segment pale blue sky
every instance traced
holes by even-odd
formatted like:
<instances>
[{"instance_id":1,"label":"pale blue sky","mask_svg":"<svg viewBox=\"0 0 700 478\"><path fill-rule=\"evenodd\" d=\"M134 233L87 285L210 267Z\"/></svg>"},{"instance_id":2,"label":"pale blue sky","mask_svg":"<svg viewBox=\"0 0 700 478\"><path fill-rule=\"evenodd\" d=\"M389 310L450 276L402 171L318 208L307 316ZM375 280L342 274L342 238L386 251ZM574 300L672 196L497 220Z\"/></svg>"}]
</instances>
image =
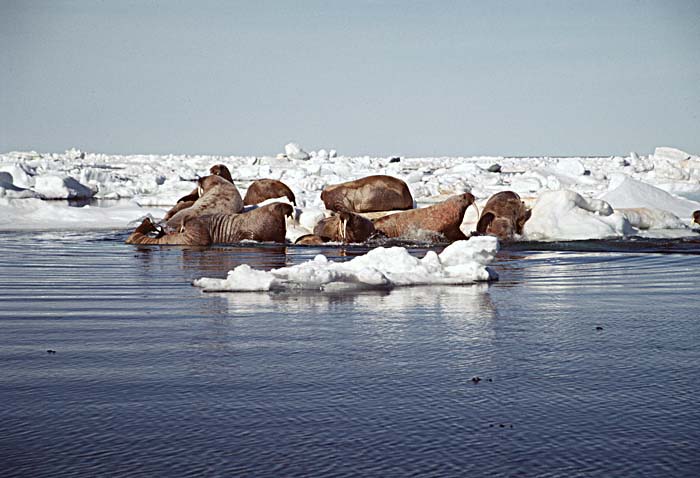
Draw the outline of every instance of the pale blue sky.
<instances>
[{"instance_id":1,"label":"pale blue sky","mask_svg":"<svg viewBox=\"0 0 700 478\"><path fill-rule=\"evenodd\" d=\"M700 2L696 1L349 1L64 1L0 1L0 150L62 151L73 146L87 151L117 153L275 154L292 139L308 149L335 148L342 154L399 155L600 155L651 152L656 145L669 145L700 154Z\"/></svg>"}]
</instances>

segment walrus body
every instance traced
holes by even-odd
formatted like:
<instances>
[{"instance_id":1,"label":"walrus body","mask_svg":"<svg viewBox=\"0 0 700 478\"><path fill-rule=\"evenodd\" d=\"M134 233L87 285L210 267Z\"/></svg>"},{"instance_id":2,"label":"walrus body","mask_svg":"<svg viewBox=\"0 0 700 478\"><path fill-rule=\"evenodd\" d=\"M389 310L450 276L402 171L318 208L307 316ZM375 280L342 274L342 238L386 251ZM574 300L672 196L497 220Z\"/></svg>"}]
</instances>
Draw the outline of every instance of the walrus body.
<instances>
[{"instance_id":1,"label":"walrus body","mask_svg":"<svg viewBox=\"0 0 700 478\"><path fill-rule=\"evenodd\" d=\"M178 212L184 209L191 207L200 197L200 187L197 187L189 194L178 199L176 205L168 211L164 217L164 220L168 220ZM218 164L210 167L210 175L214 176L218 176L233 184L233 180L229 170L224 164Z\"/></svg>"},{"instance_id":2,"label":"walrus body","mask_svg":"<svg viewBox=\"0 0 700 478\"><path fill-rule=\"evenodd\" d=\"M324 241L352 243L362 243L371 237L376 231L372 221L357 214L349 212L339 212L318 222L314 228L314 235L320 238Z\"/></svg>"},{"instance_id":3,"label":"walrus body","mask_svg":"<svg viewBox=\"0 0 700 478\"><path fill-rule=\"evenodd\" d=\"M164 216L169 226L177 229L182 222L191 218L199 216L217 214L233 214L241 212L243 208L243 202L239 192L235 185L231 182L220 176L213 175L202 178L198 181L199 198L190 205L185 207L179 205L184 203L179 203Z\"/></svg>"},{"instance_id":4,"label":"walrus body","mask_svg":"<svg viewBox=\"0 0 700 478\"><path fill-rule=\"evenodd\" d=\"M432 206L395 213L377 219L373 222L376 230L391 238L406 237L421 231L426 231L436 233L451 241L466 239L460 228L466 210L474 201L474 196L469 193L463 193Z\"/></svg>"},{"instance_id":5,"label":"walrus body","mask_svg":"<svg viewBox=\"0 0 700 478\"><path fill-rule=\"evenodd\" d=\"M307 234L299 237L294 243L296 245L322 245L325 241L320 237L314 234Z\"/></svg>"},{"instance_id":6,"label":"walrus body","mask_svg":"<svg viewBox=\"0 0 700 478\"><path fill-rule=\"evenodd\" d=\"M285 218L292 215L294 209L291 205L283 203L274 203L240 214L228 214L216 213L190 217L185 220L177 232L163 234L158 237L148 237L148 233L156 230L155 226L146 218L127 239L125 243L132 244L190 245L203 246L219 243L230 243L245 240L251 240L263 242L285 242L286 224Z\"/></svg>"},{"instance_id":7,"label":"walrus body","mask_svg":"<svg viewBox=\"0 0 700 478\"><path fill-rule=\"evenodd\" d=\"M248 189L244 198L244 205L254 205L259 203L268 199L283 197L287 197L291 203L296 204L294 194L288 186L279 180L271 179L261 179L253 182Z\"/></svg>"},{"instance_id":8,"label":"walrus body","mask_svg":"<svg viewBox=\"0 0 700 478\"><path fill-rule=\"evenodd\" d=\"M520 235L522 234L525 222L530 218L531 212L525 205L517 193L510 191L502 191L491 196L484 207L476 227L477 233L495 236L504 241L511 240L515 234Z\"/></svg>"},{"instance_id":9,"label":"walrus body","mask_svg":"<svg viewBox=\"0 0 700 478\"><path fill-rule=\"evenodd\" d=\"M398 178L382 175L375 175L356 180L328 186L323 189L321 196L326 208L335 211L346 211L355 213L395 210L404 210L413 208L413 198L406 183Z\"/></svg>"}]
</instances>

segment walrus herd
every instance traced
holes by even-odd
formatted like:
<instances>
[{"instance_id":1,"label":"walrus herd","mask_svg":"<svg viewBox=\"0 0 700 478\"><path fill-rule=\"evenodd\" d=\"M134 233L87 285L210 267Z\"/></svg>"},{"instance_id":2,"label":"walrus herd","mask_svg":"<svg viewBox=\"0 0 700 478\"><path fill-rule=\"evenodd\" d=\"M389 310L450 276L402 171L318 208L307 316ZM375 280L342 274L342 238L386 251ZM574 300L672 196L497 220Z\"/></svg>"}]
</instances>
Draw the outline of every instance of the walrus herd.
<instances>
[{"instance_id":1,"label":"walrus herd","mask_svg":"<svg viewBox=\"0 0 700 478\"><path fill-rule=\"evenodd\" d=\"M180 199L165 215L162 224L156 224L146 218L125 241L130 244L152 244L206 246L217 243L227 243L249 240L264 242L285 242L287 221L294 217L295 196L289 187L280 181L272 179L260 179L252 183L242 199L227 167L221 164L210 167L210 175L199 179L196 190ZM363 243L373 239L396 238L411 240L450 242L469 238L460 228L466 211L475 201L473 194L465 193L453 196L442 202L424 208L415 208L414 200L406 183L400 179L384 175L375 175L326 187L321 191L321 199L331 214L317 223L312 234L302 235L294 244L322 244L326 242ZM505 191L493 195L487 202L471 235L493 235L504 241L512 240L514 236L522 234L523 226L530 216L530 211L515 192ZM262 201L285 197L290 203L276 202L256 207ZM388 212L372 219L363 214ZM244 206L253 206L250 210L244 212Z\"/></svg>"}]
</instances>

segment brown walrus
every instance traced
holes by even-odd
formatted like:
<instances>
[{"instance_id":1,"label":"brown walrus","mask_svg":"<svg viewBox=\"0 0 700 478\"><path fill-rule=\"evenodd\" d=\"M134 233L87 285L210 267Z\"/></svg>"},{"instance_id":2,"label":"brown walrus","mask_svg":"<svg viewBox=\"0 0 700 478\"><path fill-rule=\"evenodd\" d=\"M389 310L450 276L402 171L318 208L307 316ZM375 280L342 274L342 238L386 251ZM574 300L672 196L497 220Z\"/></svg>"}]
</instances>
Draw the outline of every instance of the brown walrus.
<instances>
[{"instance_id":1,"label":"brown walrus","mask_svg":"<svg viewBox=\"0 0 700 478\"><path fill-rule=\"evenodd\" d=\"M467 238L460 229L466 209L474 202L474 196L468 192L452 197L440 203L428 207L395 213L374 220L374 228L390 238L404 237L419 231L426 231L436 233L451 241L461 240Z\"/></svg>"},{"instance_id":2,"label":"brown walrus","mask_svg":"<svg viewBox=\"0 0 700 478\"><path fill-rule=\"evenodd\" d=\"M691 225L692 227L692 224L700 225L700 210L697 210L692 213Z\"/></svg>"},{"instance_id":3,"label":"brown walrus","mask_svg":"<svg viewBox=\"0 0 700 478\"><path fill-rule=\"evenodd\" d=\"M296 205L294 194L288 186L279 180L271 179L261 179L253 182L248 189L244 198L244 205L254 205L259 203L268 199L283 197L287 197L290 201L292 203Z\"/></svg>"},{"instance_id":4,"label":"brown walrus","mask_svg":"<svg viewBox=\"0 0 700 478\"><path fill-rule=\"evenodd\" d=\"M168 211L164 217L164 221L169 219L178 212L192 206L194 203L200 196L200 189L198 186L189 194L178 199L176 205ZM222 177L232 184L234 183L229 170L224 164L217 164L210 167L210 175Z\"/></svg>"},{"instance_id":5,"label":"brown walrus","mask_svg":"<svg viewBox=\"0 0 700 478\"><path fill-rule=\"evenodd\" d=\"M515 234L521 235L525 222L531 217L531 212L526 206L517 193L510 191L502 191L491 196L484 207L479 220L476 226L477 233L496 236L501 240L511 240Z\"/></svg>"},{"instance_id":6,"label":"brown walrus","mask_svg":"<svg viewBox=\"0 0 700 478\"><path fill-rule=\"evenodd\" d=\"M325 241L320 237L314 234L306 234L297 238L294 243L296 245L322 245Z\"/></svg>"},{"instance_id":7,"label":"brown walrus","mask_svg":"<svg viewBox=\"0 0 700 478\"><path fill-rule=\"evenodd\" d=\"M323 241L351 243L362 243L371 237L376 231L372 221L357 214L344 211L332 215L319 221L314 228L314 235L318 237Z\"/></svg>"},{"instance_id":8,"label":"brown walrus","mask_svg":"<svg viewBox=\"0 0 700 478\"><path fill-rule=\"evenodd\" d=\"M413 198L406 183L400 179L384 175L374 175L352 181L326 186L321 193L321 198L326 208L334 211L367 212L413 209Z\"/></svg>"},{"instance_id":9,"label":"brown walrus","mask_svg":"<svg viewBox=\"0 0 700 478\"><path fill-rule=\"evenodd\" d=\"M228 214L232 214L241 212L243 208L243 202L239 192L235 185L227 180L220 176L212 175L198 179L198 194L199 198L190 205L185 207L179 205L188 203L180 203L168 212L164 218L170 227L178 228L181 222L187 218L195 216L207 215L219 213Z\"/></svg>"},{"instance_id":10,"label":"brown walrus","mask_svg":"<svg viewBox=\"0 0 700 478\"><path fill-rule=\"evenodd\" d=\"M238 242L244 240L251 240L263 242L284 242L286 233L286 217L292 217L293 207L285 203L273 203L242 214L225 214L217 213L186 218L177 232L167 233L161 233L156 237L150 237L146 234L157 230L155 226L147 217L125 241L129 244L149 244L207 246L213 244Z\"/></svg>"}]
</instances>

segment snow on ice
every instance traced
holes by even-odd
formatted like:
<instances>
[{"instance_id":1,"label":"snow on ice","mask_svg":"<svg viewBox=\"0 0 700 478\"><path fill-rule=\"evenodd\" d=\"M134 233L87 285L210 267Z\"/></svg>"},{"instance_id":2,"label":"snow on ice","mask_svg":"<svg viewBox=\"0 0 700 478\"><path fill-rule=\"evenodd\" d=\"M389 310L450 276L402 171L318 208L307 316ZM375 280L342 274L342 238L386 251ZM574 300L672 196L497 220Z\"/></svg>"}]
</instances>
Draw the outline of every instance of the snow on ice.
<instances>
[{"instance_id":1,"label":"snow on ice","mask_svg":"<svg viewBox=\"0 0 700 478\"><path fill-rule=\"evenodd\" d=\"M403 247L375 248L363 255L344 262L329 261L325 256L319 255L313 260L298 265L265 271L255 270L244 264L229 272L226 279L202 278L195 280L193 284L208 292L227 291L261 291L290 289L308 289L337 290L341 288L362 288L393 287L432 284L453 285L495 280L499 277L488 265L493 260L498 249L498 240L490 235L452 243L439 254L429 251L420 259L412 255Z\"/></svg>"}]
</instances>

